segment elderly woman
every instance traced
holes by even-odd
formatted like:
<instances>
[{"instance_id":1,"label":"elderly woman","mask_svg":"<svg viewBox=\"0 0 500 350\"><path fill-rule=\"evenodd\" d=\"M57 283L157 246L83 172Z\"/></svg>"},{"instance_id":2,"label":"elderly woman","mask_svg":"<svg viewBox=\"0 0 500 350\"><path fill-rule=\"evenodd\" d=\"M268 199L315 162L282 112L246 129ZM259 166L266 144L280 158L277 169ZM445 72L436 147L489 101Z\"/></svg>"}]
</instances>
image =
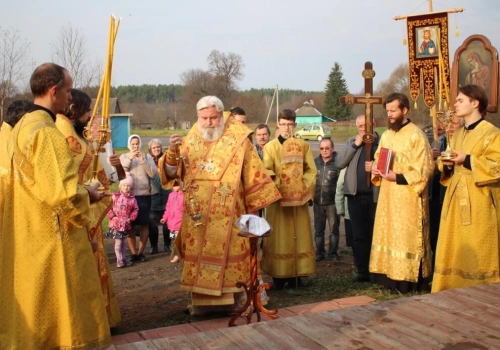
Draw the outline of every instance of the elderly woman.
<instances>
[{"instance_id":1,"label":"elderly woman","mask_svg":"<svg viewBox=\"0 0 500 350\"><path fill-rule=\"evenodd\" d=\"M164 241L164 252L171 252L171 241L168 228L166 224L159 223L162 218L168 197L172 190L166 190L161 187L159 173L152 178L160 192L151 197L150 223L149 226L150 254L154 254L158 253L158 243L159 231L158 226L162 225L162 230ZM162 142L158 139L152 139L148 144L149 153L152 157L159 172L163 171L158 167L159 160L164 156L164 152L162 150Z\"/></svg>"},{"instance_id":2,"label":"elderly woman","mask_svg":"<svg viewBox=\"0 0 500 350\"><path fill-rule=\"evenodd\" d=\"M148 229L149 223L149 215L151 204L151 188L150 181L154 178L157 173L157 168L153 159L148 153L143 153L141 150L142 143L139 135L133 134L128 138L128 147L130 152L121 155L120 160L125 171L129 172L134 181L133 192L139 208L139 212L137 218L131 223L132 227L127 238L132 262L140 261L145 262L146 258L143 253L148 240L149 233ZM136 249L136 237L135 226L140 226L140 235L139 250Z\"/></svg>"}]
</instances>

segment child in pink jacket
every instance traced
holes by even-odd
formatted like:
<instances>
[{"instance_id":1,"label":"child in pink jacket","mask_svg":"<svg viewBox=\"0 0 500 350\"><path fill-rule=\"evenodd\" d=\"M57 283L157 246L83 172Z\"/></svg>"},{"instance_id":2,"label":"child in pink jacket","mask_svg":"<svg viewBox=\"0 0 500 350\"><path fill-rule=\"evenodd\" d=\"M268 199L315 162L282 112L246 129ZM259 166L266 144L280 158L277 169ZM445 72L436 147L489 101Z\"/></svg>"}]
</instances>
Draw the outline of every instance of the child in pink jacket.
<instances>
[{"instance_id":1,"label":"child in pink jacket","mask_svg":"<svg viewBox=\"0 0 500 350\"><path fill-rule=\"evenodd\" d=\"M125 179L121 180L119 185L120 191L112 194L113 200L113 206L107 214L109 219L108 228L109 226L111 236L115 239L115 252L117 259L117 267L121 268L134 264L125 258L128 232L131 227L131 222L135 220L138 214L139 209L135 198L131 191L133 184L133 179L128 173Z\"/></svg>"},{"instance_id":2,"label":"child in pink jacket","mask_svg":"<svg viewBox=\"0 0 500 350\"><path fill-rule=\"evenodd\" d=\"M165 211L160 223L167 223L167 226L170 231L170 237L173 243L175 239L181 226L182 218L182 214L184 203L184 193L180 190L180 186L173 186L172 191L169 195L166 205ZM176 263L180 258L175 254L171 262Z\"/></svg>"}]
</instances>

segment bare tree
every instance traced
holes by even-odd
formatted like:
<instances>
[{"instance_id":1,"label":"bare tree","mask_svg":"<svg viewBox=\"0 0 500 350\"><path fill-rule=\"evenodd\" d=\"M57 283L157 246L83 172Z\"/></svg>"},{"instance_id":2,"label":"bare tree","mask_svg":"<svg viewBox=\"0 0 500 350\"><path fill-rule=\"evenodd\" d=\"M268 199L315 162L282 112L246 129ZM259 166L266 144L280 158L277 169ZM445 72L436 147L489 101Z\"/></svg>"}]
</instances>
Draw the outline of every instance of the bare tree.
<instances>
[{"instance_id":1,"label":"bare tree","mask_svg":"<svg viewBox=\"0 0 500 350\"><path fill-rule=\"evenodd\" d=\"M220 88L219 97L223 99L229 98L230 94L237 89L236 82L241 80L244 76L243 69L245 65L242 58L239 54L231 53L226 54L222 53L217 50L212 50L207 59L210 73L214 76L215 82L219 84Z\"/></svg>"},{"instance_id":2,"label":"bare tree","mask_svg":"<svg viewBox=\"0 0 500 350\"><path fill-rule=\"evenodd\" d=\"M21 90L18 85L22 82L28 73L27 69L30 68L27 55L30 49L31 44L27 39L21 38L20 34L18 30L3 30L0 26L0 123L3 122L4 110L5 101Z\"/></svg>"},{"instance_id":3,"label":"bare tree","mask_svg":"<svg viewBox=\"0 0 500 350\"><path fill-rule=\"evenodd\" d=\"M88 59L86 47L85 43L86 39L82 30L78 28L72 27L70 23L67 27L61 27L57 42L52 44L52 58L55 63L59 64L69 70L73 78L73 85L78 88L86 88L100 84L102 73L102 65L97 59L93 62Z\"/></svg>"}]
</instances>

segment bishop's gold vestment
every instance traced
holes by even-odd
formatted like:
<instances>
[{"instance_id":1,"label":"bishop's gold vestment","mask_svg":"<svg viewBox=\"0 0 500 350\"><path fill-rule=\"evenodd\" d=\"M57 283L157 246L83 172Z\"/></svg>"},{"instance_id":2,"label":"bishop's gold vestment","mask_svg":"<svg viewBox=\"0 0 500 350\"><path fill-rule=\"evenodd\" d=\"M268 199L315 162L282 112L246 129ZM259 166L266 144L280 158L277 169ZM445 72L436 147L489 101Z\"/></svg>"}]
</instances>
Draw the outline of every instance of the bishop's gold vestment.
<instances>
[{"instance_id":1,"label":"bishop's gold vestment","mask_svg":"<svg viewBox=\"0 0 500 350\"><path fill-rule=\"evenodd\" d=\"M382 274L395 281L406 281L414 283L418 282L419 270L421 265L423 278L429 276L431 272L431 253L429 237L428 194L427 186L434 169L432 151L426 136L420 128L410 122L397 131L389 130L385 131L381 137L378 148L375 154L373 167L377 167L381 147L392 149L393 162L391 168L396 174L402 174L406 180L407 184L401 184L378 177L372 177L372 183L380 188L376 212L369 268L371 273Z\"/></svg>"},{"instance_id":2,"label":"bishop's gold vestment","mask_svg":"<svg viewBox=\"0 0 500 350\"><path fill-rule=\"evenodd\" d=\"M473 130L460 129L455 132L450 145L453 150L459 150L470 156L471 169L467 169L462 165L455 165L451 176L443 172L441 183L447 187L443 204L437 248L435 267L432 286L432 292L437 292L443 290L491 283L500 282L500 236L500 136L499 129L483 119Z\"/></svg>"},{"instance_id":3,"label":"bishop's gold vestment","mask_svg":"<svg viewBox=\"0 0 500 350\"><path fill-rule=\"evenodd\" d=\"M273 230L272 234L268 237L263 238L263 254L261 262L261 269L269 275L276 278L285 278L315 275L316 271L315 255L312 237L311 224L308 205L308 201L313 198L315 189L317 170L309 144L301 139L289 138L282 145L277 137L265 145L263 162L267 169L276 175L274 179L276 185L282 195L282 200L274 203L266 209L266 218Z\"/></svg>"},{"instance_id":4,"label":"bishop's gold vestment","mask_svg":"<svg viewBox=\"0 0 500 350\"><path fill-rule=\"evenodd\" d=\"M0 302L0 349L52 349L57 348L88 349L108 345L111 341L109 326L86 226L90 207L88 193L84 187L79 185L77 171L65 138L55 126L52 116L47 111L37 110L27 114L17 123L6 142L1 141L0 161L1 193L5 193L0 234L0 284L2 291Z\"/></svg>"},{"instance_id":5,"label":"bishop's gold vestment","mask_svg":"<svg viewBox=\"0 0 500 350\"><path fill-rule=\"evenodd\" d=\"M104 217L112 206L112 200L111 196L106 196L100 201L90 205L89 218L90 221L88 227L90 239L97 243L97 249L94 253L94 257L105 303L106 310L111 328L117 326L121 319L120 312L116 297L105 246L102 224ZM75 165L78 169L78 182L82 185L93 177L93 170L92 166L93 158L86 141L77 134L71 121L63 115L57 114L56 126L66 138L72 154ZM98 162L97 175L99 181L105 188L109 188L109 182L99 159Z\"/></svg>"},{"instance_id":6,"label":"bishop's gold vestment","mask_svg":"<svg viewBox=\"0 0 500 350\"><path fill-rule=\"evenodd\" d=\"M236 220L243 214L256 211L279 199L280 195L248 137L253 131L230 116L226 122L222 136L215 142L204 142L196 123L184 138L180 147L180 153L185 159L186 168L177 169L182 173L183 182L186 189L185 200L182 222L175 244L181 256L183 267L181 279L181 290L192 292L192 305L234 305L233 293L242 291L235 285L239 280L248 284L250 280L250 246L248 238L238 236L239 229L235 225ZM191 218L188 208L191 196L199 205L201 219L197 222ZM166 178L169 182L165 184L165 172L160 172L163 187L173 186L173 178Z\"/></svg>"}]
</instances>

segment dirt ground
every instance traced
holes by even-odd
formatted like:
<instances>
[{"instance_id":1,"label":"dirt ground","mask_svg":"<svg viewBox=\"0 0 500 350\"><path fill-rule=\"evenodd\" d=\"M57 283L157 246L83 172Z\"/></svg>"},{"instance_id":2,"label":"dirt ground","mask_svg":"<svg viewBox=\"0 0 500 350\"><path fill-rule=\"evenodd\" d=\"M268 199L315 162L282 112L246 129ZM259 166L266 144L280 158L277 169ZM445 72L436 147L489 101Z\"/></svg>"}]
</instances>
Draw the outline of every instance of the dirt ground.
<instances>
[{"instance_id":1,"label":"dirt ground","mask_svg":"<svg viewBox=\"0 0 500 350\"><path fill-rule=\"evenodd\" d=\"M122 334L142 330L163 327L183 323L187 323L199 320L191 317L185 311L188 301L186 292L179 290L181 267L181 263L170 263L170 253L163 252L163 240L160 232L159 253L154 255L149 255L149 243L146 252L147 262L138 262L128 268L117 268L113 245L114 241L110 238L105 238L106 247L116 294L121 312L122 320L121 324L113 330L113 334ZM353 271L351 250L345 246L343 223L342 224L339 254L342 258L338 261L322 261L317 264L317 274L345 274L352 277ZM287 294L272 290L268 292L270 299L270 308L276 307L273 302L273 294L275 303L278 297L281 303L286 303ZM305 304L315 302L306 295L301 299L294 295L293 304ZM271 277L264 275L264 282L271 282Z\"/></svg>"}]
</instances>

